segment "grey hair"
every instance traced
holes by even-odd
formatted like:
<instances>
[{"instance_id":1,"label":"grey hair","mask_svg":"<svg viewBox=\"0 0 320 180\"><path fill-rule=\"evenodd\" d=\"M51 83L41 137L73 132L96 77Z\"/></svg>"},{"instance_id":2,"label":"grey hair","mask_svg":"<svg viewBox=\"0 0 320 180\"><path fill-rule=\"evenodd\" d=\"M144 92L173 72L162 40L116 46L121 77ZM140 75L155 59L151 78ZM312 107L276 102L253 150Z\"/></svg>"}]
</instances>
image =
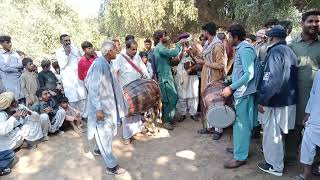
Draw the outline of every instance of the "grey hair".
<instances>
[{"instance_id":1,"label":"grey hair","mask_svg":"<svg viewBox=\"0 0 320 180\"><path fill-rule=\"evenodd\" d=\"M106 40L102 43L101 48L101 52L103 56L105 56L107 52L115 48L115 46L114 42L109 40Z\"/></svg>"}]
</instances>

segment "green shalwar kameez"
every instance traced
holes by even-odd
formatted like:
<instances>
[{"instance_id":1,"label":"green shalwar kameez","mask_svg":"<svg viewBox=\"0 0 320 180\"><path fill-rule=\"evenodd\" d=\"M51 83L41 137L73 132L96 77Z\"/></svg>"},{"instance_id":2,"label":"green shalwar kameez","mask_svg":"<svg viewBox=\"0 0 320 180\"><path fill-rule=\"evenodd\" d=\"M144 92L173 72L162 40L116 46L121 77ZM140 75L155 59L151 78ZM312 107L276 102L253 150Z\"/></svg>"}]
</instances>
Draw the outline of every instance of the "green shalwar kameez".
<instances>
[{"instance_id":1,"label":"green shalwar kameez","mask_svg":"<svg viewBox=\"0 0 320 180\"><path fill-rule=\"evenodd\" d=\"M162 109L162 113L164 121L167 123L171 122L174 117L175 113L175 110L178 98L177 92L175 87L174 80L171 69L171 58L177 56L181 50L181 44L177 43L175 48L173 49L168 49L165 45L160 42L155 48L154 51L158 77L158 82L160 87L162 99L163 108Z\"/></svg>"},{"instance_id":2,"label":"green shalwar kameez","mask_svg":"<svg viewBox=\"0 0 320 180\"><path fill-rule=\"evenodd\" d=\"M289 46L294 52L298 59L298 71L297 84L298 92L296 110L296 118L295 129L290 131L287 137L286 146L286 155L288 159L293 159L298 158L298 153L297 151L302 140L302 136L301 132L304 127L303 125L303 121L305 114L305 110L308 100L310 96L310 93L315 75L317 71L320 67L320 35L313 41L307 42L302 39L302 35L300 35L293 40Z\"/></svg>"}]
</instances>

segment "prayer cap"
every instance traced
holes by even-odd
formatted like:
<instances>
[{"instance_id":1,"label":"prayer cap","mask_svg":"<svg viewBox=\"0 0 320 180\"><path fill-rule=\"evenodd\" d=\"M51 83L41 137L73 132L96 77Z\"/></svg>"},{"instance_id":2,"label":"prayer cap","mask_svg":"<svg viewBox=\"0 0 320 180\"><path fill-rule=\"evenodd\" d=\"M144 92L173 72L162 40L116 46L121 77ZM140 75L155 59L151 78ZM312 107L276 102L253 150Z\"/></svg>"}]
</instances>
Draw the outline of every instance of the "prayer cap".
<instances>
[{"instance_id":1,"label":"prayer cap","mask_svg":"<svg viewBox=\"0 0 320 180\"><path fill-rule=\"evenodd\" d=\"M185 39L189 38L190 34L186 32L181 33L178 37L178 40Z\"/></svg>"},{"instance_id":2,"label":"prayer cap","mask_svg":"<svg viewBox=\"0 0 320 180\"><path fill-rule=\"evenodd\" d=\"M65 36L65 35L69 36L71 35L67 32L64 32L60 33L60 36Z\"/></svg>"},{"instance_id":3,"label":"prayer cap","mask_svg":"<svg viewBox=\"0 0 320 180\"><path fill-rule=\"evenodd\" d=\"M266 34L268 37L286 37L287 35L286 31L283 26L279 25L274 25L276 26L273 26L271 30L267 31Z\"/></svg>"}]
</instances>

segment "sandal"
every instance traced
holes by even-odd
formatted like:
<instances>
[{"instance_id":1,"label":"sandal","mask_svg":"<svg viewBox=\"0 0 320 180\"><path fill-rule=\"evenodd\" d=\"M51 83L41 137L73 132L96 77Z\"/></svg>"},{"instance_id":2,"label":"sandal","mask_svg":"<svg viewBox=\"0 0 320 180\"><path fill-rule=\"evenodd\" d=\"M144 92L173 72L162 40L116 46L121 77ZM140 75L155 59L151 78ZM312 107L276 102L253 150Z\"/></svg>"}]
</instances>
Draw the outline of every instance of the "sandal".
<instances>
[{"instance_id":1,"label":"sandal","mask_svg":"<svg viewBox=\"0 0 320 180\"><path fill-rule=\"evenodd\" d=\"M164 123L163 126L165 129L169 130L173 130L174 128L172 124L168 123Z\"/></svg>"},{"instance_id":2,"label":"sandal","mask_svg":"<svg viewBox=\"0 0 320 180\"><path fill-rule=\"evenodd\" d=\"M4 176L10 174L11 173L11 169L9 168L8 168L4 169L4 170L0 172L0 176Z\"/></svg>"},{"instance_id":3,"label":"sandal","mask_svg":"<svg viewBox=\"0 0 320 180\"><path fill-rule=\"evenodd\" d=\"M222 133L213 133L212 139L214 140L218 140L222 137Z\"/></svg>"},{"instance_id":4,"label":"sandal","mask_svg":"<svg viewBox=\"0 0 320 180\"><path fill-rule=\"evenodd\" d=\"M191 115L190 118L195 121L200 121L198 117L194 115Z\"/></svg>"},{"instance_id":5,"label":"sandal","mask_svg":"<svg viewBox=\"0 0 320 180\"><path fill-rule=\"evenodd\" d=\"M112 168L106 168L106 173L112 175L121 175L125 173L126 173L126 169L122 168L118 165L116 167Z\"/></svg>"},{"instance_id":6,"label":"sandal","mask_svg":"<svg viewBox=\"0 0 320 180\"><path fill-rule=\"evenodd\" d=\"M202 128L204 129L201 129L197 131L199 135L200 134L212 134L214 133L206 128Z\"/></svg>"},{"instance_id":7,"label":"sandal","mask_svg":"<svg viewBox=\"0 0 320 180\"><path fill-rule=\"evenodd\" d=\"M176 121L180 122L182 122L187 118L185 117L187 116L184 115L180 116L180 118Z\"/></svg>"},{"instance_id":8,"label":"sandal","mask_svg":"<svg viewBox=\"0 0 320 180\"><path fill-rule=\"evenodd\" d=\"M305 180L304 176L301 174L300 175L294 176L289 179L291 180Z\"/></svg>"}]
</instances>

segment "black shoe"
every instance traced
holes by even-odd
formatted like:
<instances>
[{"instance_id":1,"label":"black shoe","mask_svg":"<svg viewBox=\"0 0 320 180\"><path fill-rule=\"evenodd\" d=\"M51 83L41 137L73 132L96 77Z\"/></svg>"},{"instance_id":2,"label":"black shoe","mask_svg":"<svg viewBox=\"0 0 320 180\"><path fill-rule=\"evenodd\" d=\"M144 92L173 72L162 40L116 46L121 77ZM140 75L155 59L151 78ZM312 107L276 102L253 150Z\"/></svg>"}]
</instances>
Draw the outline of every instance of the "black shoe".
<instances>
[{"instance_id":1,"label":"black shoe","mask_svg":"<svg viewBox=\"0 0 320 180\"><path fill-rule=\"evenodd\" d=\"M125 173L126 173L126 169L122 168L118 165L116 167L112 168L106 168L106 172L107 174L116 175L121 175Z\"/></svg>"},{"instance_id":2,"label":"black shoe","mask_svg":"<svg viewBox=\"0 0 320 180\"><path fill-rule=\"evenodd\" d=\"M186 119L186 115L184 115L180 116L180 118L178 120L178 122L182 122Z\"/></svg>"},{"instance_id":3,"label":"black shoe","mask_svg":"<svg viewBox=\"0 0 320 180\"><path fill-rule=\"evenodd\" d=\"M218 140L222 137L222 133L214 133L212 139L214 140Z\"/></svg>"},{"instance_id":4,"label":"black shoe","mask_svg":"<svg viewBox=\"0 0 320 180\"><path fill-rule=\"evenodd\" d=\"M97 156L101 156L101 153L99 149L94 149L93 154L93 155Z\"/></svg>"},{"instance_id":5,"label":"black shoe","mask_svg":"<svg viewBox=\"0 0 320 180\"><path fill-rule=\"evenodd\" d=\"M259 165L258 163L258 168L263 171L270 174L277 176L282 176L283 174L283 172L280 172L273 169L273 166L267 163L260 163Z\"/></svg>"},{"instance_id":6,"label":"black shoe","mask_svg":"<svg viewBox=\"0 0 320 180\"><path fill-rule=\"evenodd\" d=\"M174 128L172 124L170 123L165 123L164 122L163 127L168 130L173 130Z\"/></svg>"}]
</instances>

